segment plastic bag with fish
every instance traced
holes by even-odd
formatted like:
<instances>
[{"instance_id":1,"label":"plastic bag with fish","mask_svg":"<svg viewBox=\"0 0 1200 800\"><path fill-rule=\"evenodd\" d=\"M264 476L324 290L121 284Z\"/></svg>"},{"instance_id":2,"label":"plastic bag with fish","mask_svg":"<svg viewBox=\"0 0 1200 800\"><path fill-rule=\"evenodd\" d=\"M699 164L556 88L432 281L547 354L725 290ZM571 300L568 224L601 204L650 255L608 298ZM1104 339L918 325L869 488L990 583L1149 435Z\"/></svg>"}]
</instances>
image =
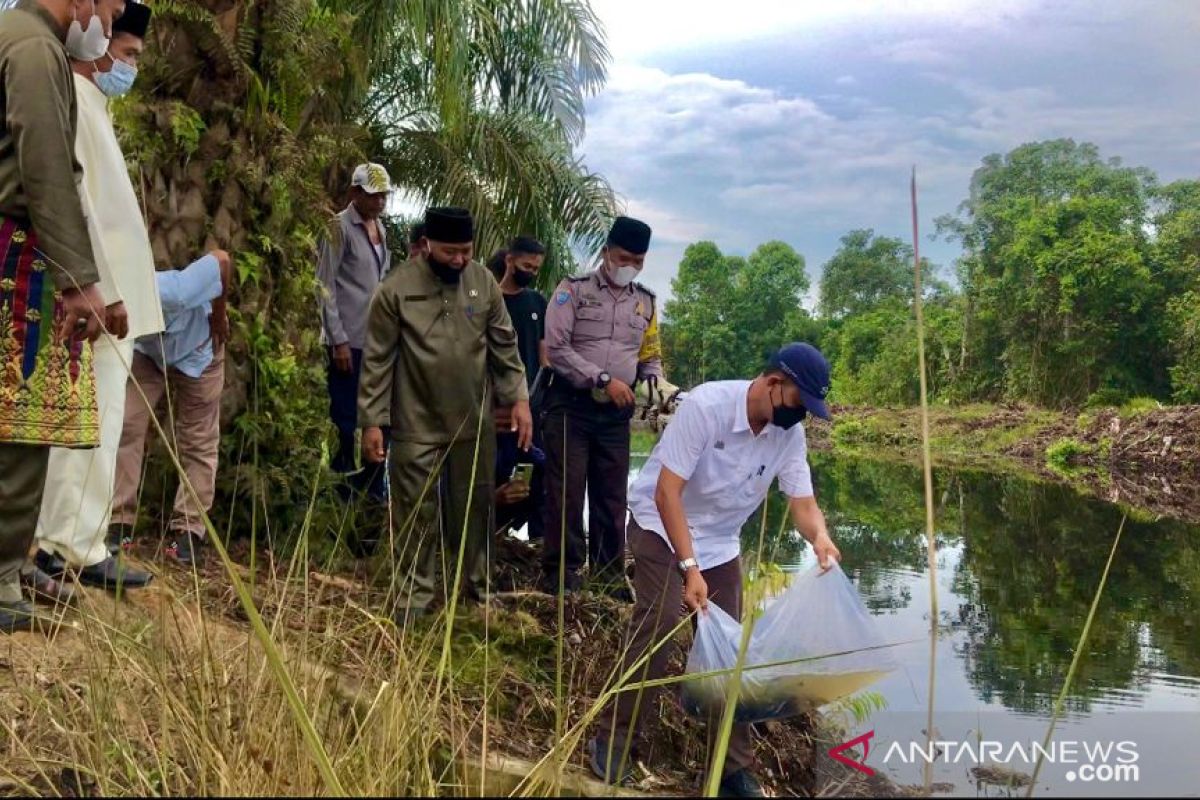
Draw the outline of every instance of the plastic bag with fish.
<instances>
[{"instance_id":1,"label":"plastic bag with fish","mask_svg":"<svg viewBox=\"0 0 1200 800\"><path fill-rule=\"evenodd\" d=\"M737 722L751 722L795 716L866 688L896 666L880 633L847 576L838 565L822 575L818 566L796 577L789 588L762 608L752 630L744 663L735 716ZM685 672L694 675L735 669L743 632L742 625L713 603L700 618ZM704 718L722 712L731 674L701 676L684 682L682 691L684 708L694 716Z\"/></svg>"}]
</instances>

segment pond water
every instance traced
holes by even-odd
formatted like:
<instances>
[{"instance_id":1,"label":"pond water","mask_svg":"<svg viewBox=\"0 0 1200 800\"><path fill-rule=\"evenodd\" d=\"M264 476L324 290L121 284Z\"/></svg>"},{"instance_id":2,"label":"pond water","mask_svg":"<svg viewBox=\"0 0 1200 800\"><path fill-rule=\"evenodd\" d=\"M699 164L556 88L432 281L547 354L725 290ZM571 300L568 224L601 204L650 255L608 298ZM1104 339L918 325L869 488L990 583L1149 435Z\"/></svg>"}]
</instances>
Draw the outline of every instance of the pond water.
<instances>
[{"instance_id":1,"label":"pond water","mask_svg":"<svg viewBox=\"0 0 1200 800\"><path fill-rule=\"evenodd\" d=\"M1020 773L1034 772L1025 757L1043 738L1124 510L1079 494L1064 486L975 471L936 470L939 626L936 656L934 738L946 742L934 764L934 781L952 784L954 795L997 796L1026 793L977 783L972 771L982 744L990 748L989 761ZM1035 791L1036 796L1199 795L1200 761L1191 751L1200 729L1200 628L1195 617L1200 594L1200 528L1173 521L1129 516L1075 681ZM914 641L893 648L900 667L873 688L888 704L861 723L851 722L851 737L873 731L866 764L905 784L921 784L924 763L909 743L924 747L930 654L930 584L927 567L921 472L909 466L813 455L814 483L847 572L890 642ZM783 521L783 503L776 493L768 510L767 558L793 571L811 567L811 551ZM743 529L743 552L756 551L761 528L758 514Z\"/></svg>"}]
</instances>

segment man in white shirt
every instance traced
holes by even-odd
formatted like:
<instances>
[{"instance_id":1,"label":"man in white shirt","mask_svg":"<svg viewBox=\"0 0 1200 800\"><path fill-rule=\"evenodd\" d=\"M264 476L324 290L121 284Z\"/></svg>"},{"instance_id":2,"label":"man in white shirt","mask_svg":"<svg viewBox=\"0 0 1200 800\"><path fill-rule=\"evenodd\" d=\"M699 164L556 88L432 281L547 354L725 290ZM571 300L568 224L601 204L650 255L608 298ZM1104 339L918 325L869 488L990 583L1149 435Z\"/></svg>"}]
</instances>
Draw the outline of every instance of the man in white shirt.
<instances>
[{"instance_id":1,"label":"man in white shirt","mask_svg":"<svg viewBox=\"0 0 1200 800\"><path fill-rule=\"evenodd\" d=\"M771 360L767 370L752 381L725 381L702 384L684 400L629 492L628 547L635 560L634 583L636 602L627 637L625 671L678 626L682 618L681 597L689 609L704 613L710 600L736 619L741 617L740 528L765 499L772 482L778 478L796 528L812 545L823 569L841 558L813 495L804 428L799 424L808 413L829 419L824 399L829 389L829 365L818 350L805 342L784 346ZM621 692L600 733L589 744L592 768L600 778L619 784L631 777L633 731L643 732L658 710L656 689ZM762 789L750 771L754 761L750 725L735 725L730 739L721 790L722 796L762 796ZM672 648L660 646L635 680L652 681L665 676Z\"/></svg>"},{"instance_id":2,"label":"man in white shirt","mask_svg":"<svg viewBox=\"0 0 1200 800\"><path fill-rule=\"evenodd\" d=\"M52 449L37 531L38 558L22 572L22 580L31 594L66 603L74 598L74 585L64 578L68 569L81 583L110 589L142 587L152 579L149 573L134 569L116 559L105 543L112 505L117 453L122 431L127 380L135 338L163 331L164 323L155 282L155 271L148 234L108 109L108 100L127 91L132 85L151 15L147 5L129 0L124 14L114 22L108 52L97 61L72 60L78 104L78 127L74 150L84 173L80 193L100 278L99 287L106 305L106 331L94 345L94 363L100 426L100 448L90 450Z\"/></svg>"}]
</instances>

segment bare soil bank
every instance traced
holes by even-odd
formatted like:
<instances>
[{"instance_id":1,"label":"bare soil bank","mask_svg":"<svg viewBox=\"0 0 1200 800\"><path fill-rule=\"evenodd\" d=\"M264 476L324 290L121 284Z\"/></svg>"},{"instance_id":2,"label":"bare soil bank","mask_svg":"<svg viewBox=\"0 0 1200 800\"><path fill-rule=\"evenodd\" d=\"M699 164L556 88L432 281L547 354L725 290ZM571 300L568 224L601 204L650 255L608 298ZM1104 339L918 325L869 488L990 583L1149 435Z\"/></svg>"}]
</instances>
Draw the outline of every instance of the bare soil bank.
<instances>
[{"instance_id":1,"label":"bare soil bank","mask_svg":"<svg viewBox=\"0 0 1200 800\"><path fill-rule=\"evenodd\" d=\"M1085 492L1153 514L1200 523L1200 406L1099 410L1080 413L1053 411L1022 406L933 407L930 411L930 437L935 465L981 467L1028 472L1042 478L1068 482ZM919 462L921 455L921 410L862 407L834 407L834 424L808 424L809 445L815 450Z\"/></svg>"}]
</instances>

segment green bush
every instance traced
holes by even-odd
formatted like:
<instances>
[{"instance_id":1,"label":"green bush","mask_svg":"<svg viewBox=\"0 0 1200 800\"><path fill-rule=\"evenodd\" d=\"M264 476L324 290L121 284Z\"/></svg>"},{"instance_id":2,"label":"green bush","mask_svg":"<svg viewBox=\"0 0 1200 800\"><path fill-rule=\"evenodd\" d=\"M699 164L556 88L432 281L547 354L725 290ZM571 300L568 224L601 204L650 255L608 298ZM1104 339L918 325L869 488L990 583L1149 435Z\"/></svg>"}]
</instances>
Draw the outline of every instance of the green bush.
<instances>
[{"instance_id":1,"label":"green bush","mask_svg":"<svg viewBox=\"0 0 1200 800\"><path fill-rule=\"evenodd\" d=\"M832 430L832 438L835 445L859 443L866 438L867 428L861 420L851 418L836 421Z\"/></svg>"},{"instance_id":2,"label":"green bush","mask_svg":"<svg viewBox=\"0 0 1200 800\"><path fill-rule=\"evenodd\" d=\"M1109 407L1117 407L1123 405L1129 399L1127 391L1113 387L1104 387L1093 392L1087 399L1085 403L1085 409L1095 409Z\"/></svg>"},{"instance_id":3,"label":"green bush","mask_svg":"<svg viewBox=\"0 0 1200 800\"><path fill-rule=\"evenodd\" d=\"M1137 416L1148 412L1157 410L1163 408L1162 403L1155 399L1150 397L1134 397L1122 405L1119 414L1125 418Z\"/></svg>"},{"instance_id":4,"label":"green bush","mask_svg":"<svg viewBox=\"0 0 1200 800\"><path fill-rule=\"evenodd\" d=\"M1071 438L1064 438L1053 443L1046 449L1046 461L1052 467L1065 470L1073 467L1075 459L1091 455L1095 448Z\"/></svg>"}]
</instances>

